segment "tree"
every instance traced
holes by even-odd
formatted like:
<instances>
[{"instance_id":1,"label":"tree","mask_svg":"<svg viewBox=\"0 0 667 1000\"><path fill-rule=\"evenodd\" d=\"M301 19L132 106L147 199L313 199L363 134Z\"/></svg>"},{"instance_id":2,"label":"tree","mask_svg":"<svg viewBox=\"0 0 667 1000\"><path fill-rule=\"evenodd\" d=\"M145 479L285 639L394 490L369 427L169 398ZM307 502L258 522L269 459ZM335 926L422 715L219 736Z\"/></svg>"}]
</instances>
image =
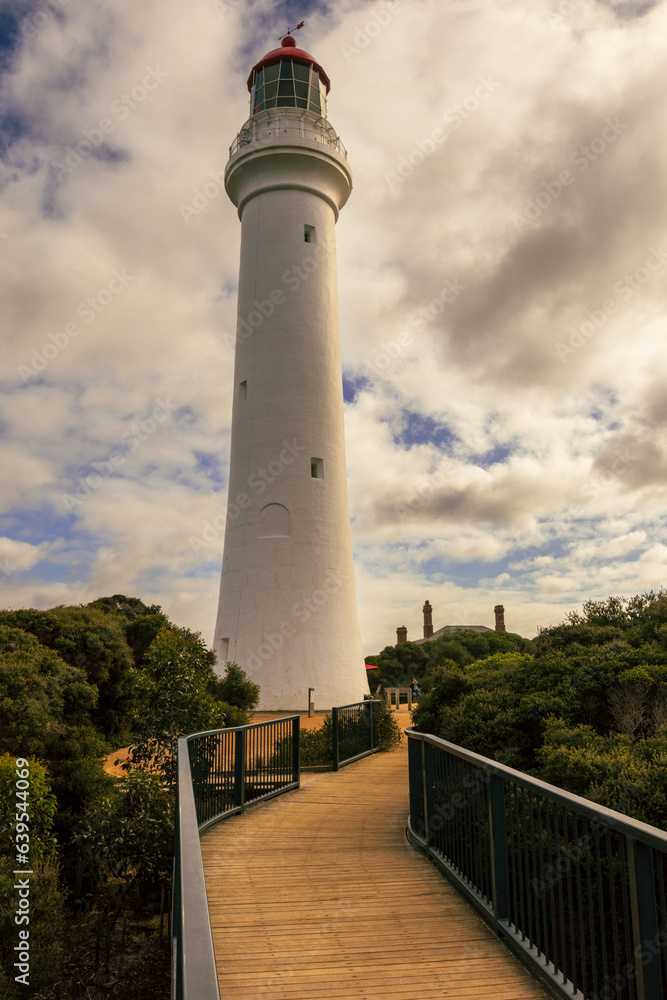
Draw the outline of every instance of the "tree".
<instances>
[{"instance_id":1,"label":"tree","mask_svg":"<svg viewBox=\"0 0 667 1000\"><path fill-rule=\"evenodd\" d=\"M521 653L499 652L462 666L454 662L429 666L423 678L424 695L413 716L416 727L570 790L659 826L667 823L667 787L664 776L667 759L667 592L585 603L582 613L570 613L563 623L544 630Z\"/></svg>"},{"instance_id":2,"label":"tree","mask_svg":"<svg viewBox=\"0 0 667 1000\"><path fill-rule=\"evenodd\" d=\"M14 757L33 757L46 762L58 806L54 829L60 841L68 836L72 825L110 785L111 779L103 772L102 759L107 750L103 737L90 724L90 714L97 701L97 689L89 683L83 670L66 664L56 653L40 644L34 636L18 629L0 625L0 753L9 753Z\"/></svg>"},{"instance_id":3,"label":"tree","mask_svg":"<svg viewBox=\"0 0 667 1000\"><path fill-rule=\"evenodd\" d=\"M15 868L20 866L15 857L16 853L14 842L16 833L27 833L29 849L28 853L31 864L43 861L54 856L56 845L52 830L56 808L56 799L52 792L47 768L33 757L23 758L11 753L0 754L0 854L12 860ZM24 799L17 799L17 781L27 781L27 788ZM26 804L26 809L19 808Z\"/></svg>"},{"instance_id":4,"label":"tree","mask_svg":"<svg viewBox=\"0 0 667 1000\"><path fill-rule=\"evenodd\" d=\"M133 659L122 628L118 621L98 608L66 606L59 606L47 611L28 609L0 612L0 624L11 626L33 634L41 645L53 650L68 664L85 672L86 679L99 691L95 705L89 706L89 716L93 725L107 735L116 736L126 728L134 698L134 684Z\"/></svg>"},{"instance_id":5,"label":"tree","mask_svg":"<svg viewBox=\"0 0 667 1000\"><path fill-rule=\"evenodd\" d=\"M79 872L79 881L88 876L93 890L106 880L120 880L123 894L134 887L142 893L153 892L160 884L169 888L172 873L173 851L173 817L174 799L163 789L162 775L136 769L98 801L74 832L73 843L82 860Z\"/></svg>"},{"instance_id":6,"label":"tree","mask_svg":"<svg viewBox=\"0 0 667 1000\"><path fill-rule=\"evenodd\" d=\"M240 724L239 719L246 721L245 712L216 699L210 691L214 680L212 665L214 658L197 633L165 627L159 632L146 653L146 665L140 674L138 683L141 696L134 726L134 736L127 767L139 765L159 771L170 786L174 784L176 772L176 745L179 737L193 732ZM233 678L228 680L230 688L239 681Z\"/></svg>"},{"instance_id":7,"label":"tree","mask_svg":"<svg viewBox=\"0 0 667 1000\"><path fill-rule=\"evenodd\" d=\"M530 647L530 641L513 633L489 632L479 633L471 630L461 629L425 642L407 642L385 647L379 654L366 657L366 662L378 668L369 673L370 685L396 686L407 687L415 676L420 682L428 670L448 661L454 661L462 666L496 653L524 651Z\"/></svg>"},{"instance_id":8,"label":"tree","mask_svg":"<svg viewBox=\"0 0 667 1000\"><path fill-rule=\"evenodd\" d=\"M215 699L236 707L246 712L251 711L258 703L260 690L259 686L248 679L243 669L237 664L233 662L227 662L225 675L221 678L215 675L209 680L208 691Z\"/></svg>"},{"instance_id":9,"label":"tree","mask_svg":"<svg viewBox=\"0 0 667 1000\"><path fill-rule=\"evenodd\" d=\"M71 724L87 723L90 713L97 703L97 691L88 681L83 670L67 665L55 652L42 646L35 637L19 629L0 624L0 752L8 752L23 756L35 755L44 757L54 725L67 717Z\"/></svg>"},{"instance_id":10,"label":"tree","mask_svg":"<svg viewBox=\"0 0 667 1000\"><path fill-rule=\"evenodd\" d=\"M147 605L138 598L115 595L111 597L99 598L87 606L97 608L115 617L123 629L126 640L131 650L136 668L142 666L148 649L160 630L165 627L172 628L174 627L159 605Z\"/></svg>"}]
</instances>

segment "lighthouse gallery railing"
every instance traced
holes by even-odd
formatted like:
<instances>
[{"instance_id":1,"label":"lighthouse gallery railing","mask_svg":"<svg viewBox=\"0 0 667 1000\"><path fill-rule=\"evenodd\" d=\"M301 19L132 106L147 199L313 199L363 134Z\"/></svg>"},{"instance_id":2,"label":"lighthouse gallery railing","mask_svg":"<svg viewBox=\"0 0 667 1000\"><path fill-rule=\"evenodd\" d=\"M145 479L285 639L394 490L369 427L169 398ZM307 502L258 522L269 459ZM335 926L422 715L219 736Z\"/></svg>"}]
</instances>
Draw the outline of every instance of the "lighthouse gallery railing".
<instances>
[{"instance_id":1,"label":"lighthouse gallery railing","mask_svg":"<svg viewBox=\"0 0 667 1000\"><path fill-rule=\"evenodd\" d=\"M249 119L243 126L232 143L229 151L230 157L251 145L273 145L283 140L297 140L304 139L316 142L334 150L347 159L346 148L332 126L326 119L304 112L287 112L282 108L278 113L272 110L261 112Z\"/></svg>"},{"instance_id":2,"label":"lighthouse gallery railing","mask_svg":"<svg viewBox=\"0 0 667 1000\"><path fill-rule=\"evenodd\" d=\"M175 825L172 938L172 1000L220 1000L199 837L212 824L235 813L243 812L247 805L299 787L299 715L268 722L195 734L178 740L178 771Z\"/></svg>"},{"instance_id":3,"label":"lighthouse gallery railing","mask_svg":"<svg viewBox=\"0 0 667 1000\"><path fill-rule=\"evenodd\" d=\"M432 859L553 996L594 1000L662 1000L667 993L667 833L437 738L408 728L410 791L409 840Z\"/></svg>"}]
</instances>

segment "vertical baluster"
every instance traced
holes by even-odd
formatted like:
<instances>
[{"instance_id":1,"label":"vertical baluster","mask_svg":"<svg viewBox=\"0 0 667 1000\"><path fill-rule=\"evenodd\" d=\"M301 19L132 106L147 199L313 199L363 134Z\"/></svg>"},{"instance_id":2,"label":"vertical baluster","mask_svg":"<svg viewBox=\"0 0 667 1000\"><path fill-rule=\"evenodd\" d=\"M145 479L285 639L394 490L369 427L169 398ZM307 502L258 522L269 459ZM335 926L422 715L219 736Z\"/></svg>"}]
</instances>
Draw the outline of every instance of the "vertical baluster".
<instances>
[{"instance_id":1,"label":"vertical baluster","mask_svg":"<svg viewBox=\"0 0 667 1000\"><path fill-rule=\"evenodd\" d=\"M214 796L215 806L215 814L220 815L224 810L224 806L223 797L221 793L221 755L223 734L218 734L215 739L212 764L213 772L211 776L212 792Z\"/></svg>"},{"instance_id":2,"label":"vertical baluster","mask_svg":"<svg viewBox=\"0 0 667 1000\"><path fill-rule=\"evenodd\" d=\"M634 964L633 945L631 929L631 923L630 904L628 892L628 883L629 879L626 852L626 839L624 835L618 834L619 857L621 864L621 878L624 934L625 938L625 961L628 968L633 968ZM629 978L628 989L630 1000L635 1000L635 985L634 978Z\"/></svg>"},{"instance_id":3,"label":"vertical baluster","mask_svg":"<svg viewBox=\"0 0 667 1000\"><path fill-rule=\"evenodd\" d=\"M546 900L547 896L546 874L544 858L544 839L547 826L543 819L542 805L547 803L538 795L537 800L537 825L539 841L539 878L538 882L539 888L539 899L541 905L542 934L540 939L542 952L548 962L550 958L549 950L547 908Z\"/></svg>"},{"instance_id":4,"label":"vertical baluster","mask_svg":"<svg viewBox=\"0 0 667 1000\"><path fill-rule=\"evenodd\" d=\"M245 747L245 729L240 729L234 733L235 741L235 747L234 798L234 807L243 813L245 804L245 772L246 768Z\"/></svg>"},{"instance_id":5,"label":"vertical baluster","mask_svg":"<svg viewBox=\"0 0 667 1000\"><path fill-rule=\"evenodd\" d=\"M539 897L536 892L536 886L540 890L543 877L543 870L537 864L537 849L535 825L535 815L536 803L539 807L539 797L529 793L529 832L531 844L531 877L529 885L529 889L531 904L531 910L534 914L533 935L534 943L539 955L545 953L540 916L541 909L539 905Z\"/></svg>"},{"instance_id":6,"label":"vertical baluster","mask_svg":"<svg viewBox=\"0 0 667 1000\"><path fill-rule=\"evenodd\" d=\"M524 907L523 859L523 845L521 837L520 810L518 801L521 790L518 786L515 786L514 806L515 808L515 828L517 840L517 844L516 865L518 877L518 895L519 905L518 909L519 925L517 929L520 933L523 941L526 937L526 925Z\"/></svg>"},{"instance_id":7,"label":"vertical baluster","mask_svg":"<svg viewBox=\"0 0 667 1000\"><path fill-rule=\"evenodd\" d=\"M614 976L620 975L620 961L618 931L617 906L617 892L616 881L614 875L614 855L610 828L607 826L606 831L605 839L607 851L607 858L610 902L609 912L610 918L611 938L613 942L614 960Z\"/></svg>"},{"instance_id":8,"label":"vertical baluster","mask_svg":"<svg viewBox=\"0 0 667 1000\"><path fill-rule=\"evenodd\" d=\"M533 927L533 918L530 894L530 855L528 839L527 810L527 801L530 797L528 791L522 787L521 792L521 830L524 865L525 889L526 921L526 926L527 936L531 946L534 942Z\"/></svg>"},{"instance_id":9,"label":"vertical baluster","mask_svg":"<svg viewBox=\"0 0 667 1000\"><path fill-rule=\"evenodd\" d=\"M585 818L582 822L582 828L585 833L584 845L586 880L586 885L589 939L591 953L590 962L592 981L593 996L598 996L598 971L596 937L596 925L594 907L590 850L591 839L590 832L590 821Z\"/></svg>"},{"instance_id":10,"label":"vertical baluster","mask_svg":"<svg viewBox=\"0 0 667 1000\"><path fill-rule=\"evenodd\" d=\"M549 922L551 927L552 949L551 959L555 976L562 967L560 950L558 946L558 926L556 916L555 874L557 870L555 866L555 849L552 845L552 824L551 820L552 804L547 798L545 801L546 821L547 851L548 864L545 870L545 878L548 883L549 901ZM557 810L557 805L553 802L553 812ZM561 949L564 944L561 940Z\"/></svg>"},{"instance_id":11,"label":"vertical baluster","mask_svg":"<svg viewBox=\"0 0 667 1000\"><path fill-rule=\"evenodd\" d=\"M465 840L466 836L465 825L465 819L463 813L463 809L458 805L454 805L454 801L459 802L459 800L454 798L457 793L453 790L460 788L461 772L461 762L459 758L454 758L454 767L452 791L452 804L455 812L457 836L456 841L456 866L460 873L464 874L465 864L464 858L465 854Z\"/></svg>"},{"instance_id":12,"label":"vertical baluster","mask_svg":"<svg viewBox=\"0 0 667 1000\"><path fill-rule=\"evenodd\" d=\"M500 775L491 774L487 785L489 821L490 853L492 885L491 893L494 915L497 920L506 919L509 913L509 896L508 849L506 829L506 810L504 780Z\"/></svg>"},{"instance_id":13,"label":"vertical baluster","mask_svg":"<svg viewBox=\"0 0 667 1000\"><path fill-rule=\"evenodd\" d=\"M297 716L293 721L293 740L292 745L293 759L292 764L293 778L298 784L300 781L300 718Z\"/></svg>"},{"instance_id":14,"label":"vertical baluster","mask_svg":"<svg viewBox=\"0 0 667 1000\"><path fill-rule=\"evenodd\" d=\"M490 901L491 897L490 876L490 847L488 817L486 806L485 795L480 793L481 784L479 780L480 772L476 765L472 770L471 778L472 784L470 793L475 805L478 831L477 844L477 869L476 878L478 887L486 899Z\"/></svg>"},{"instance_id":15,"label":"vertical baluster","mask_svg":"<svg viewBox=\"0 0 667 1000\"><path fill-rule=\"evenodd\" d=\"M505 800L505 811L507 834L508 856L508 888L509 892L508 901L508 920L516 927L517 922L516 913L516 889L515 882L516 870L514 862L514 836L513 813L513 801L514 787L510 781L504 784Z\"/></svg>"},{"instance_id":16,"label":"vertical baluster","mask_svg":"<svg viewBox=\"0 0 667 1000\"><path fill-rule=\"evenodd\" d=\"M470 877L476 888L480 888L480 861L481 839L480 816L477 799L474 793L474 787L469 780L474 769L471 765L466 765L465 771L468 784L465 792L465 796L469 803L470 829L470 848L471 868Z\"/></svg>"},{"instance_id":17,"label":"vertical baluster","mask_svg":"<svg viewBox=\"0 0 667 1000\"><path fill-rule=\"evenodd\" d=\"M655 881L653 863L653 851L651 847L628 835L628 868L635 964L637 972L636 985L639 1000L663 1000L662 981L659 956L655 948L649 947L659 941L656 906Z\"/></svg>"},{"instance_id":18,"label":"vertical baluster","mask_svg":"<svg viewBox=\"0 0 667 1000\"><path fill-rule=\"evenodd\" d=\"M459 771L457 784L459 799L459 811L461 815L461 858L460 862L463 875L469 878L469 868L470 842L472 838L472 832L469 821L467 797L461 793L465 771L465 763L459 758L458 763Z\"/></svg>"},{"instance_id":19,"label":"vertical baluster","mask_svg":"<svg viewBox=\"0 0 667 1000\"><path fill-rule=\"evenodd\" d=\"M462 805L459 810L461 815L461 866L464 876L469 876L469 858L471 846L472 833L471 826L469 819L469 805L466 796L462 796ZM458 789L461 789L463 780L465 773L465 765L463 761L459 759Z\"/></svg>"},{"instance_id":20,"label":"vertical baluster","mask_svg":"<svg viewBox=\"0 0 667 1000\"><path fill-rule=\"evenodd\" d=\"M608 957L607 950L607 937L605 921L605 915L608 909L605 904L603 882L602 861L601 857L599 828L598 824L594 822L594 838L595 860L598 887L597 900L599 911L599 919L601 954L601 980L604 987L609 979ZM612 935L616 936L616 928L612 927Z\"/></svg>"},{"instance_id":21,"label":"vertical baluster","mask_svg":"<svg viewBox=\"0 0 667 1000\"><path fill-rule=\"evenodd\" d=\"M660 925L659 930L660 936L659 941L662 960L662 973L663 977L667 982L667 967L665 947L665 943L667 939L667 911L666 896L665 873L662 853L657 853L658 869L658 877L660 908Z\"/></svg>"},{"instance_id":22,"label":"vertical baluster","mask_svg":"<svg viewBox=\"0 0 667 1000\"><path fill-rule=\"evenodd\" d=\"M579 933L580 960L581 972L581 988L584 996L588 996L588 965L586 953L586 941L582 883L579 847L579 836L576 812L572 811L573 848L572 852L576 875L575 879L577 902L577 922Z\"/></svg>"},{"instance_id":23,"label":"vertical baluster","mask_svg":"<svg viewBox=\"0 0 667 1000\"><path fill-rule=\"evenodd\" d=\"M578 967L576 949L576 921L574 909L574 899L573 884L569 846L569 813L563 806L562 812L563 846L564 857L559 855L560 866L560 883L565 879L567 888L569 936L570 940L570 978L576 990L578 986Z\"/></svg>"},{"instance_id":24,"label":"vertical baluster","mask_svg":"<svg viewBox=\"0 0 667 1000\"><path fill-rule=\"evenodd\" d=\"M333 770L338 772L339 766L339 756L340 752L339 737L339 709L336 707L332 707L332 726L333 758Z\"/></svg>"}]
</instances>

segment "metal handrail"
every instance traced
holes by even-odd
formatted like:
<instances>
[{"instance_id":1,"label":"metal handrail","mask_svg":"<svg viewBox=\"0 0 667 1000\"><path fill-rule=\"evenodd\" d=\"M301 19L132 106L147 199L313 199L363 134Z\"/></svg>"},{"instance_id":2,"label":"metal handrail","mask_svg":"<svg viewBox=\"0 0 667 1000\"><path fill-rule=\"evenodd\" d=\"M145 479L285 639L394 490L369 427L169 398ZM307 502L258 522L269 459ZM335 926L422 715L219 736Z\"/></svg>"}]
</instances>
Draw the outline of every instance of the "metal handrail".
<instances>
[{"instance_id":1,"label":"metal handrail","mask_svg":"<svg viewBox=\"0 0 667 1000\"><path fill-rule=\"evenodd\" d=\"M261 112L246 121L230 146L229 152L230 158L240 150L256 145L265 146L274 145L284 140L304 139L316 142L334 150L347 159L346 148L332 126L326 119L305 111L295 111L291 113L288 108Z\"/></svg>"},{"instance_id":2,"label":"metal handrail","mask_svg":"<svg viewBox=\"0 0 667 1000\"><path fill-rule=\"evenodd\" d=\"M174 853L172 935L172 1000L220 1000L199 836L210 825L236 813L243 812L246 806L299 787L299 715L294 715L278 720L198 733L179 738Z\"/></svg>"},{"instance_id":3,"label":"metal handrail","mask_svg":"<svg viewBox=\"0 0 667 1000\"><path fill-rule=\"evenodd\" d=\"M408 729L410 812L407 833L412 844L427 854L529 969L551 996L590 1000L662 1000L667 977L667 833L431 735Z\"/></svg>"},{"instance_id":4,"label":"metal handrail","mask_svg":"<svg viewBox=\"0 0 667 1000\"><path fill-rule=\"evenodd\" d=\"M337 771L341 767L375 752L379 749L376 743L376 729L374 721L375 706L380 704L379 700L367 699L363 701L332 708L333 758L333 770Z\"/></svg>"}]
</instances>

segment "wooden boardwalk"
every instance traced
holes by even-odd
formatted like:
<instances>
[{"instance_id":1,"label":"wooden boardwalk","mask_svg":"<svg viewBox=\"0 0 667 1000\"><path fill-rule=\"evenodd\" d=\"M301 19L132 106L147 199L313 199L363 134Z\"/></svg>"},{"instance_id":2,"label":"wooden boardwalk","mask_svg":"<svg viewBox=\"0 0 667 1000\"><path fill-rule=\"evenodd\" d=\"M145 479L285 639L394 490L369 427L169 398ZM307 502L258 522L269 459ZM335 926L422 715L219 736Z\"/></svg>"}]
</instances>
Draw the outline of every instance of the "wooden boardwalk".
<instances>
[{"instance_id":1,"label":"wooden boardwalk","mask_svg":"<svg viewBox=\"0 0 667 1000\"><path fill-rule=\"evenodd\" d=\"M395 753L374 755L334 773L318 775L301 788L214 826L202 838L202 852L222 1000L434 1000L441 997L450 1000L544 1000L545 993L428 860L412 849L404 838L408 809L407 752L405 745Z\"/></svg>"}]
</instances>

